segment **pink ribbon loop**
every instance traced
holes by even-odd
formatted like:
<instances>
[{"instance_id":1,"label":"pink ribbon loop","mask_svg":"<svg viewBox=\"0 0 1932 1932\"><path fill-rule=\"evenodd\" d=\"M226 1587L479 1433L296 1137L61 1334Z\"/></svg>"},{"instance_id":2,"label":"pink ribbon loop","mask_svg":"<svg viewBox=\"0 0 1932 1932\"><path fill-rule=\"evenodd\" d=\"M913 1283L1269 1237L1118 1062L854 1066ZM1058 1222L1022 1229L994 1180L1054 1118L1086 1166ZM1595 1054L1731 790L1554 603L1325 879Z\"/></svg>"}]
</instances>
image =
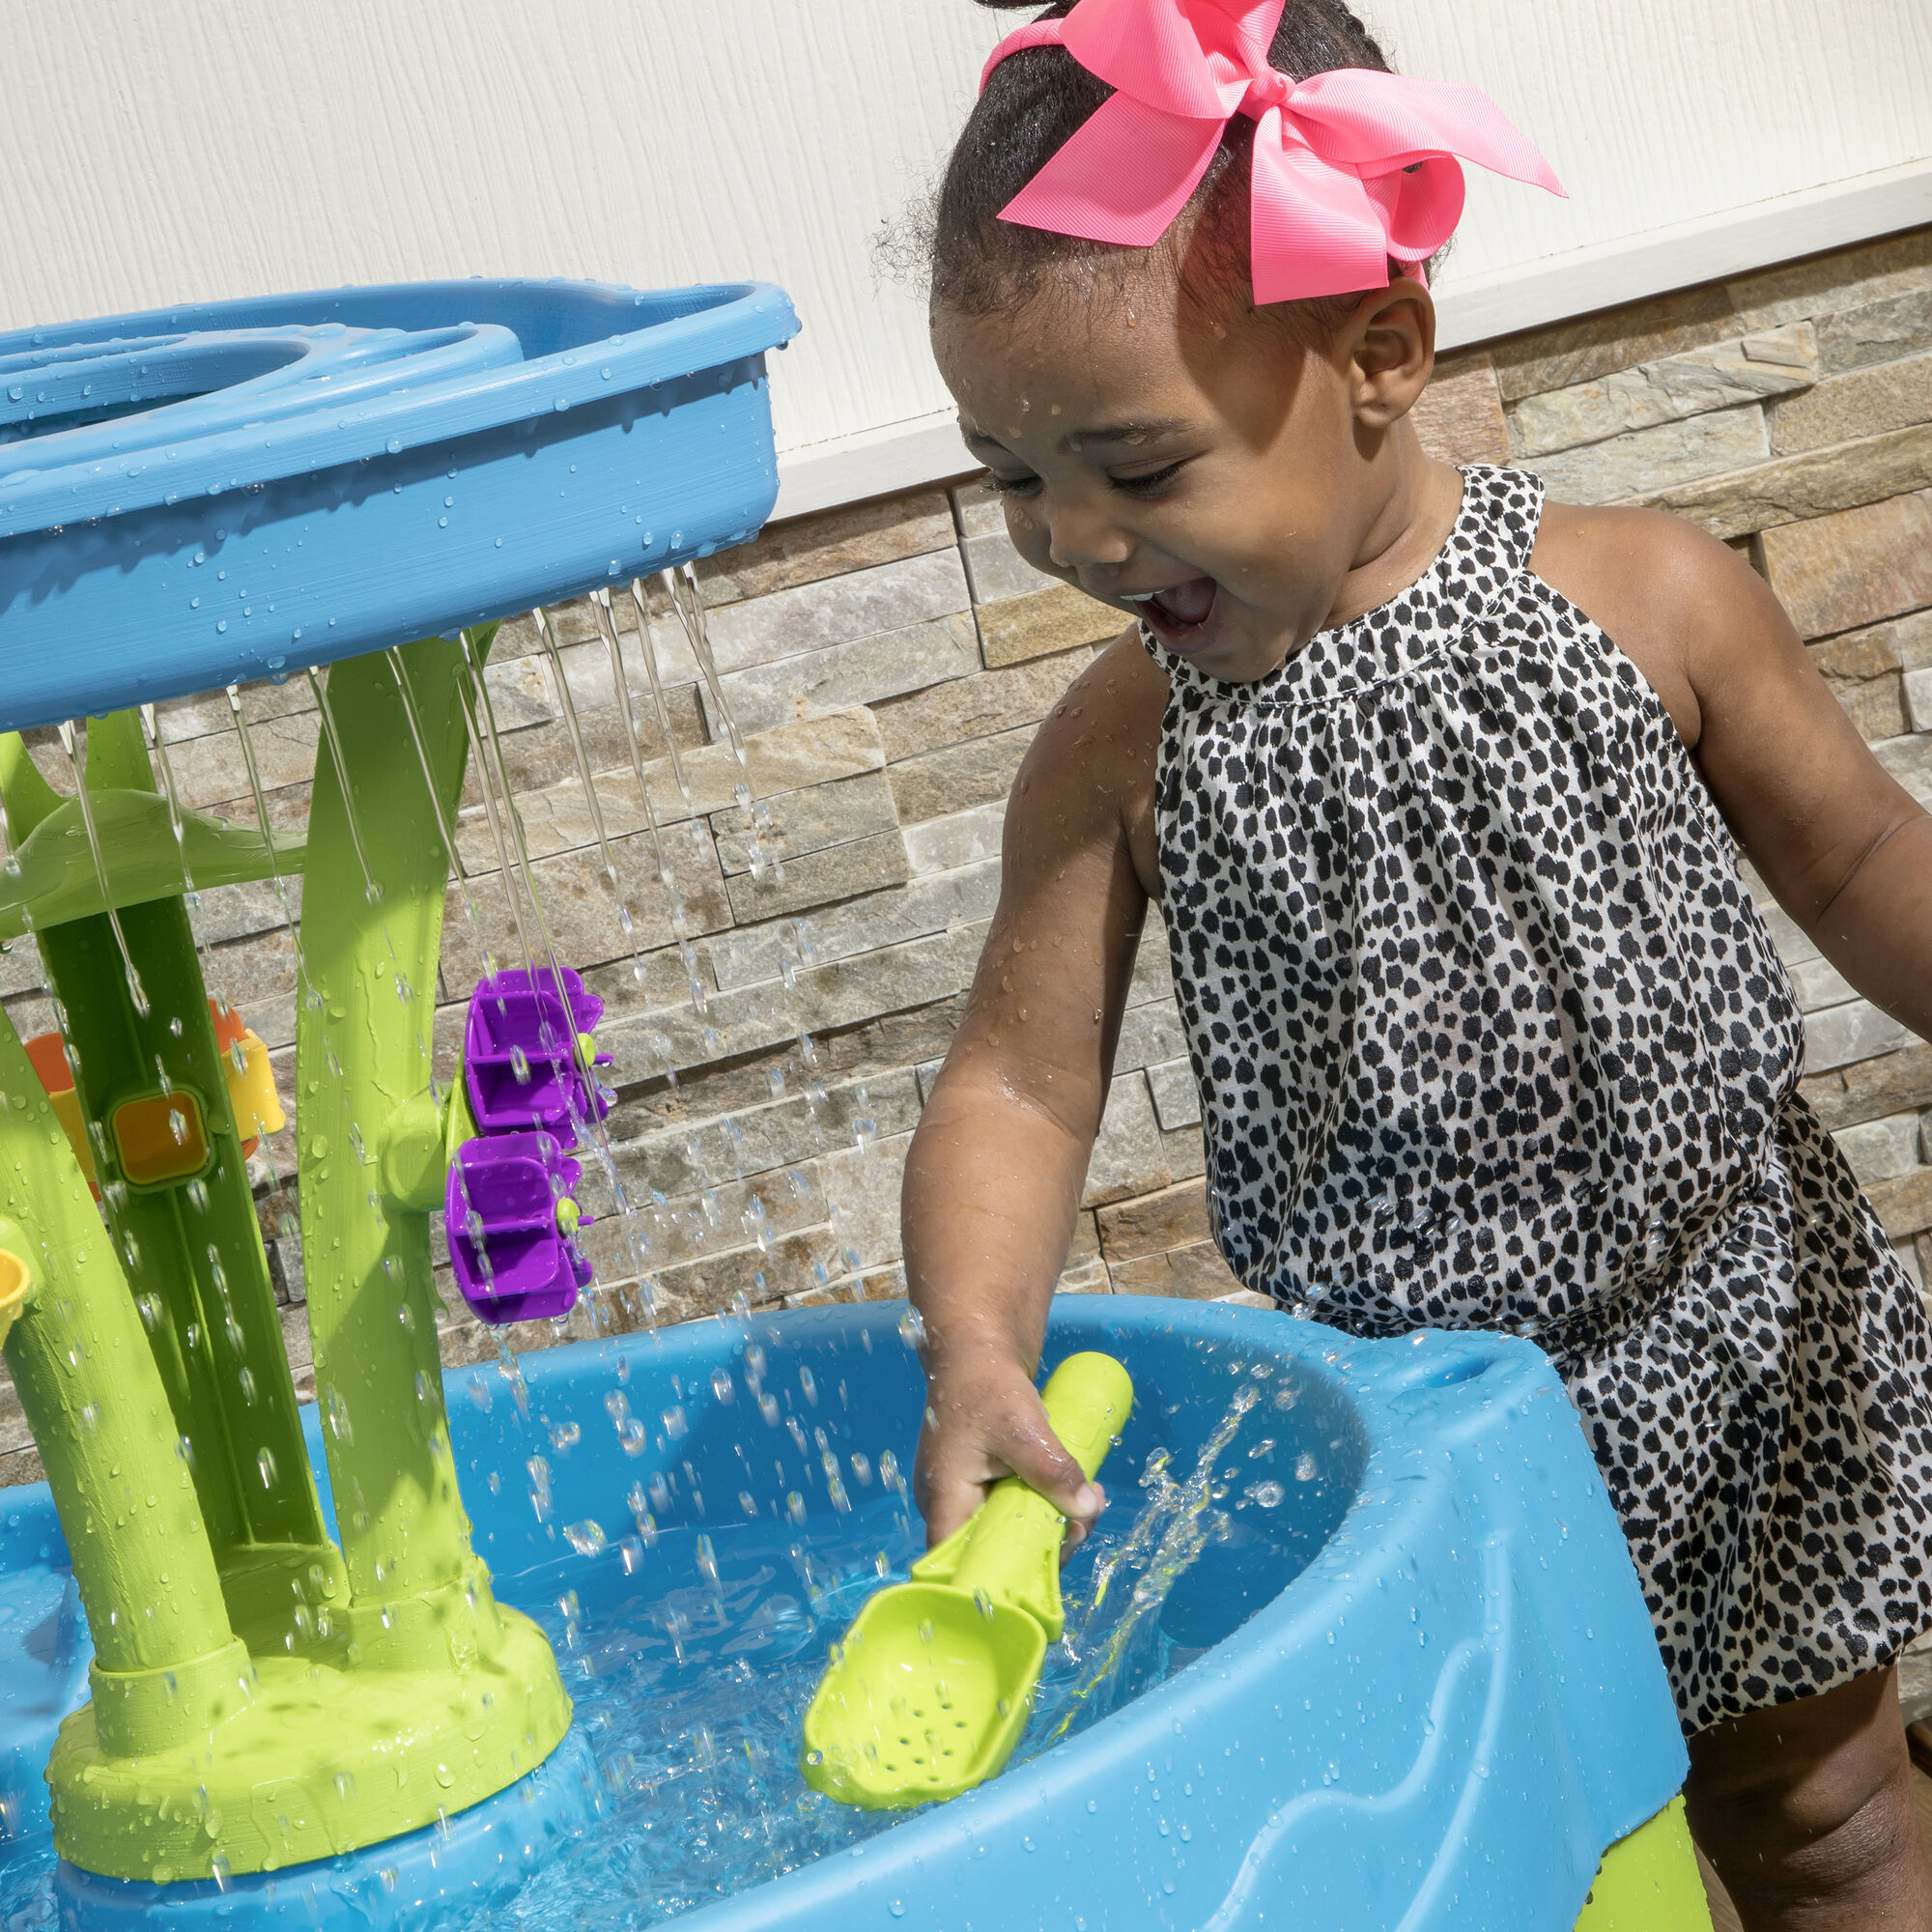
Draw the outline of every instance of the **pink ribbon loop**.
<instances>
[{"instance_id":1,"label":"pink ribbon loop","mask_svg":"<svg viewBox=\"0 0 1932 1932\"><path fill-rule=\"evenodd\" d=\"M1119 245L1151 246L1192 196L1235 113L1256 120L1252 171L1251 255L1255 300L1272 302L1352 293L1384 285L1389 260L1418 265L1449 240L1463 212L1465 186L1458 156L1496 173L1564 194L1547 160L1478 89L1358 69L1325 71L1298 84L1270 67L1266 58L1285 0L1081 0L1064 18L1030 23L1000 43L982 71L981 88L998 64L1022 48L1057 44L1115 91L1001 212L1002 220Z\"/></svg>"}]
</instances>

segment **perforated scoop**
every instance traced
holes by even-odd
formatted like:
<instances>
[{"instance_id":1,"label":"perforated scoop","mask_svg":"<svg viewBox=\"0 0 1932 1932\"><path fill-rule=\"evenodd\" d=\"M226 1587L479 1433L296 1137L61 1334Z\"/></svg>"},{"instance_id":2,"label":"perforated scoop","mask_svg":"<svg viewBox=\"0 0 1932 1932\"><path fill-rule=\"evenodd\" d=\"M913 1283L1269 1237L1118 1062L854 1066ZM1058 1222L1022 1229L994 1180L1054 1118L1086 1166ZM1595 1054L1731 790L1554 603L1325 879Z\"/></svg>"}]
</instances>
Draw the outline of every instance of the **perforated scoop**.
<instances>
[{"instance_id":1,"label":"perforated scoop","mask_svg":"<svg viewBox=\"0 0 1932 1932\"><path fill-rule=\"evenodd\" d=\"M1064 1629L1058 1564L1065 1518L1044 1497L1010 1476L997 1484L970 1521L914 1565L911 1582L883 1589L867 1604L834 1655L805 1719L803 1775L814 1787L844 1803L874 1808L906 1806L956 1796L1000 1771L1024 1728L1047 1646ZM1092 1352L1073 1355L1055 1372L1042 1395L1054 1431L1091 1479L1131 1408L1132 1385L1122 1366L1108 1355Z\"/></svg>"}]
</instances>

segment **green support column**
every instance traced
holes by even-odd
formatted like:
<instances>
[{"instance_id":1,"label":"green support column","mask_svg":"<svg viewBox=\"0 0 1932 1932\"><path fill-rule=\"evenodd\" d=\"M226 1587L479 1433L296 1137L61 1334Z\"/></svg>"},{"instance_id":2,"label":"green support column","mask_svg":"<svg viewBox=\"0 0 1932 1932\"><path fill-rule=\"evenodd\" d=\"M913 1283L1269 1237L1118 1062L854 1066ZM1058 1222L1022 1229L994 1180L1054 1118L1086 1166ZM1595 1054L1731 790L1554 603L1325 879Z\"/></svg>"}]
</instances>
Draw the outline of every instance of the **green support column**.
<instances>
[{"instance_id":1,"label":"green support column","mask_svg":"<svg viewBox=\"0 0 1932 1932\"><path fill-rule=\"evenodd\" d=\"M172 1742L211 1725L236 1700L239 1679L250 1673L248 1656L231 1630L193 1480L178 1447L173 1416L138 1314L71 1149L11 1023L0 1014L0 1245L28 1264L37 1290L6 1340L6 1359L46 1469L97 1650L92 1675L103 1736L129 1751L144 1740L120 1721L133 1707L152 1706ZM167 1718L164 1678L172 1676L177 1696Z\"/></svg>"},{"instance_id":2,"label":"green support column","mask_svg":"<svg viewBox=\"0 0 1932 1932\"><path fill-rule=\"evenodd\" d=\"M104 913L46 926L38 935L45 976L64 1011L83 1118L96 1124L95 1156L113 1241L145 1317L178 1432L190 1447L191 1468L233 1621L258 1649L291 1640L305 1648L316 1634L315 1612L341 1594L342 1564L324 1528L253 1200L185 905L178 897L123 907L120 921L150 1009L137 1010L110 920ZM167 1103L173 1095L191 1108L208 1158L197 1172L147 1186L124 1170L112 1123L120 1105ZM134 713L90 722L86 766L89 793L154 790L154 781ZM25 836L60 805L14 742L0 776L15 836Z\"/></svg>"},{"instance_id":3,"label":"green support column","mask_svg":"<svg viewBox=\"0 0 1932 1932\"><path fill-rule=\"evenodd\" d=\"M328 700L348 763L357 831L380 899L371 901L327 733L318 746L301 928L307 981L298 997L299 1170L308 1308L331 1478L354 1598L358 1606L397 1604L413 1618L424 1594L457 1590L473 1560L452 1469L441 1393L427 1215L399 1209L383 1195L378 1165L394 1119L430 1090L430 1046L448 861L393 673L383 656L336 665L328 674ZM405 652L428 753L452 820L464 768L465 736L454 703L460 646L432 639Z\"/></svg>"}]
</instances>

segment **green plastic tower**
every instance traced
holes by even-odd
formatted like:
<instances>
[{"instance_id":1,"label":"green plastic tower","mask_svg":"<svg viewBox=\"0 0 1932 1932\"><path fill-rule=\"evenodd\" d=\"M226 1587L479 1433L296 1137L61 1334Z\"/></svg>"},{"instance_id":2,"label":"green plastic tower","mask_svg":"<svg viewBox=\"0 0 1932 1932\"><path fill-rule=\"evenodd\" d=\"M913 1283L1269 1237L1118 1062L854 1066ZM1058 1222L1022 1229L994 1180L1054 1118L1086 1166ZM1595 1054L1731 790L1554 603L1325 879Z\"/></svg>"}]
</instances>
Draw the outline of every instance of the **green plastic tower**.
<instances>
[{"instance_id":1,"label":"green plastic tower","mask_svg":"<svg viewBox=\"0 0 1932 1932\"><path fill-rule=\"evenodd\" d=\"M0 738L0 786L17 851L18 877L0 880L0 937L33 931L56 1003L100 1202L21 1040L0 1017L0 1339L48 1475L96 1645L91 1702L64 1722L49 1770L57 1851L92 1873L159 1882L280 1868L397 1836L475 1804L537 1766L564 1737L571 1710L547 1641L525 1616L497 1605L459 1497L442 1405L427 1215L440 1202L449 1133L431 1081L429 1041L447 867L438 810L452 820L466 758L460 645L431 639L400 653L414 696L421 752L389 663L382 654L337 665L327 684L342 766L326 732L318 750L308 838L283 842L189 816L179 840L131 712L90 723L85 785L94 822L44 781L17 737ZM184 852L196 887L303 874L298 997L299 1194L309 1317L340 1548L322 1520L242 1151L253 1130L238 1122L186 910ZM383 835L358 849L358 823Z\"/></svg>"}]
</instances>

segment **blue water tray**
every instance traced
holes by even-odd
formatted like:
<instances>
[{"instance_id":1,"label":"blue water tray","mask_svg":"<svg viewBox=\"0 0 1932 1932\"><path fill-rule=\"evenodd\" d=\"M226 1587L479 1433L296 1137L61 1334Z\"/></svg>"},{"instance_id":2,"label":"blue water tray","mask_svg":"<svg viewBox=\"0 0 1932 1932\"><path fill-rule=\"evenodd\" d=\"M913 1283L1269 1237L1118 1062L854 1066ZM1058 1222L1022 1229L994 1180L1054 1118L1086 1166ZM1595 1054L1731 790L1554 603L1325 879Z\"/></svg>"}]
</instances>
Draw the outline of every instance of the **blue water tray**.
<instances>
[{"instance_id":1,"label":"blue water tray","mask_svg":"<svg viewBox=\"0 0 1932 1932\"><path fill-rule=\"evenodd\" d=\"M1625 1544L1571 1406L1545 1356L1520 1339L1434 1332L1366 1344L1271 1313L1133 1297L1073 1297L1055 1305L1046 1362L1088 1347L1118 1353L1134 1375L1137 1406L1106 1473L1120 1497L1156 1448L1186 1468L1258 1364L1293 1402L1267 1419L1277 1465L1295 1473L1277 1507L1236 1513L1236 1531L1184 1571L1162 1611L1163 1630L1196 1661L1132 1702L978 1790L844 1851L678 1918L692 1932L1231 1932L1302 1924L1343 1932L1571 1932L1603 1852L1666 1804L1687 1770L1679 1726ZM923 1398L918 1362L897 1332L902 1304L873 1304L689 1326L525 1357L531 1411L552 1432L582 1431L574 1453L550 1459L553 1512L540 1523L521 1479L532 1428L500 1394L486 1414L463 1396L495 1367L450 1373L449 1419L467 1506L503 1599L535 1609L583 1566L615 1560L562 1551L555 1523L626 1520L641 1463L622 1450L605 1401L621 1375L633 1411L682 1410L678 1488L659 1500L657 1564L728 1515L703 1505L745 1488L747 1428L781 1464L761 1481L804 1497L803 1546L838 1535L842 1520L814 1463L745 1403L716 1399L758 1348L764 1390L816 1391L810 1416L837 1453L910 1458ZM15 1836L0 1839L0 1866L44 1836L21 1778L45 1756L59 1715L84 1692L85 1651L47 1491L40 1487L0 1502L0 1777ZM169 1926L298 1924L336 1932L411 1924L403 1901L500 1898L506 1854L467 1873L458 1845L399 1842L194 1901L170 1887ZM132 1926L157 1891L67 1877L64 1905L74 1927ZM402 1873L388 1891L367 1882L375 1865Z\"/></svg>"},{"instance_id":2,"label":"blue water tray","mask_svg":"<svg viewBox=\"0 0 1932 1932\"><path fill-rule=\"evenodd\" d=\"M796 334L797 317L781 290L757 283L645 293L589 282L472 280L328 291L182 307L0 334L0 730L274 675L505 615L690 559L751 537L770 512L778 489L764 354Z\"/></svg>"}]
</instances>

